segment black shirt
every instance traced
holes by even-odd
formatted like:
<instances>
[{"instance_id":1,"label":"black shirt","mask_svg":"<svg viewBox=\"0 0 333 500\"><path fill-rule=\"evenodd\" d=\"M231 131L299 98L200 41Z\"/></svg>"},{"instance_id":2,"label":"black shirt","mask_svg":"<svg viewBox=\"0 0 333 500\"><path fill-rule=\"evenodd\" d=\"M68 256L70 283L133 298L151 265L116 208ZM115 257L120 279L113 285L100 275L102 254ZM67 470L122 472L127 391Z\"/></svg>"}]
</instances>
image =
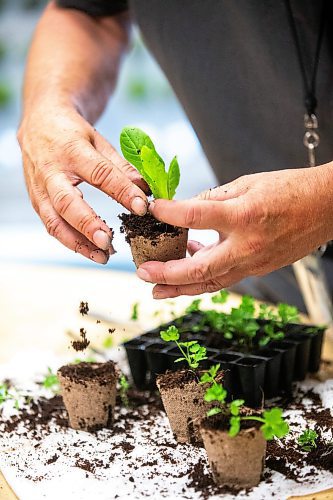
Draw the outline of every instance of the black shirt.
<instances>
[{"instance_id":1,"label":"black shirt","mask_svg":"<svg viewBox=\"0 0 333 500\"><path fill-rule=\"evenodd\" d=\"M207 156L220 182L225 182L247 173L305 166L307 162L307 155L302 143L303 131L303 87L295 47L288 22L285 6L283 0L142 0L131 0L130 6L148 47L164 71L184 108L197 134ZM333 75L332 52L333 33L330 37L333 15L333 8L329 5L327 27L325 31L317 80L318 115L321 139L317 156L318 164L333 160ZM307 68L312 68L322 0L291 0ZM126 2L119 0L58 0L59 5L76 8L94 16L111 15L126 9Z\"/></svg>"}]
</instances>

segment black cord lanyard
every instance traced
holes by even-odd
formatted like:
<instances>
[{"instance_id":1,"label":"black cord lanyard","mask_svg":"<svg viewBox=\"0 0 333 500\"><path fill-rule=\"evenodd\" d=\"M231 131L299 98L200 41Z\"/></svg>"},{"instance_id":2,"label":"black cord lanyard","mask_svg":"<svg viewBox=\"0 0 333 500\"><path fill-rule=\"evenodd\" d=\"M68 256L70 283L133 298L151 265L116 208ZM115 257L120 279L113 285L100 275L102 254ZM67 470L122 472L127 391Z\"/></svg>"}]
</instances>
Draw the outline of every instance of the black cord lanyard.
<instances>
[{"instance_id":1,"label":"black cord lanyard","mask_svg":"<svg viewBox=\"0 0 333 500\"><path fill-rule=\"evenodd\" d=\"M322 0L322 7L320 16L318 33L313 66L312 70L309 77L307 73L295 20L292 10L290 0L284 0L291 32L294 42L303 83L304 91L304 104L306 111L304 115L304 122L305 132L303 140L303 144L307 148L308 154L308 162L311 167L316 165L315 150L318 147L320 140L318 132L318 122L316 114L317 101L316 96L316 84L318 68L323 37L325 29L326 14L327 0Z\"/></svg>"}]
</instances>

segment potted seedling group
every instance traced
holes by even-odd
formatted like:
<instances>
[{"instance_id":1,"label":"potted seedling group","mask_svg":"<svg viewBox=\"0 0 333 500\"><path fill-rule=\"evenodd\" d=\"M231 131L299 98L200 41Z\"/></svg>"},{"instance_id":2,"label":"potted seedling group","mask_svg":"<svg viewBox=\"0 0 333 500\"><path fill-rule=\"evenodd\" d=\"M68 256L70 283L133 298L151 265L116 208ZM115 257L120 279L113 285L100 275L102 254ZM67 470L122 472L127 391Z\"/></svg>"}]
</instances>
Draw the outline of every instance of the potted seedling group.
<instances>
[{"instance_id":1,"label":"potted seedling group","mask_svg":"<svg viewBox=\"0 0 333 500\"><path fill-rule=\"evenodd\" d=\"M157 221L149 212L143 217L131 214L123 214L119 216L122 222L121 231L125 233L127 241L130 245L133 258L136 268L146 261L155 260L164 262L185 257L188 237L188 229L177 227ZM157 152L153 143L148 135L140 129L132 127L125 127L122 131L120 137L120 144L123 155L138 171L147 183L155 199L173 199L180 180L180 171L177 157L173 158L167 171L164 162Z\"/></svg>"}]
</instances>

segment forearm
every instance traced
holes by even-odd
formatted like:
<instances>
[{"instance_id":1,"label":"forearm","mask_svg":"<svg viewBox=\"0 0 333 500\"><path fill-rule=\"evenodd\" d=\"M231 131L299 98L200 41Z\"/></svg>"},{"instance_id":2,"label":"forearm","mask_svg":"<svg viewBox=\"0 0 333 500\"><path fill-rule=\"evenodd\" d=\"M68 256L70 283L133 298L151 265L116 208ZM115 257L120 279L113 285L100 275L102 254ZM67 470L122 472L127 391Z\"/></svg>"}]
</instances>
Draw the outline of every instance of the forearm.
<instances>
[{"instance_id":1,"label":"forearm","mask_svg":"<svg viewBox=\"0 0 333 500\"><path fill-rule=\"evenodd\" d=\"M74 107L91 123L95 121L103 110L110 94L115 86L120 60L127 47L128 41L129 21L126 14L120 14L106 18L93 18L75 10L59 8L52 1L45 11L37 27L30 50L27 63L24 86L24 116L40 105L44 106L49 99L55 105Z\"/></svg>"}]
</instances>

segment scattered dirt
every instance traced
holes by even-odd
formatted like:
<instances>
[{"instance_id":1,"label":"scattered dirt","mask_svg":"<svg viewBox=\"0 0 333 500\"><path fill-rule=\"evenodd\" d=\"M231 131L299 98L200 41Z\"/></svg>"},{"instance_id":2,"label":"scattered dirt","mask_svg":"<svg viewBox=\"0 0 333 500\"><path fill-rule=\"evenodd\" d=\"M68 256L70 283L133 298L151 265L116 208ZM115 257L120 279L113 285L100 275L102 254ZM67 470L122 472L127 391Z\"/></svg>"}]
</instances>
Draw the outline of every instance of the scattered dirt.
<instances>
[{"instance_id":1,"label":"scattered dirt","mask_svg":"<svg viewBox=\"0 0 333 500\"><path fill-rule=\"evenodd\" d=\"M71 344L75 351L80 352L78 351L83 351L89 346L90 342L87 338L86 335L86 331L84 328L80 328L80 336L82 340L75 340L71 342Z\"/></svg>"},{"instance_id":2,"label":"scattered dirt","mask_svg":"<svg viewBox=\"0 0 333 500\"><path fill-rule=\"evenodd\" d=\"M131 239L138 236L142 236L152 241L158 239L159 236L163 234L167 234L174 238L180 234L181 230L180 228L158 221L149 212L144 216L138 216L131 214L126 214L124 213L118 216L122 223L120 231L125 234L125 238L128 244Z\"/></svg>"},{"instance_id":3,"label":"scattered dirt","mask_svg":"<svg viewBox=\"0 0 333 500\"><path fill-rule=\"evenodd\" d=\"M89 311L89 307L87 302L85 302L81 301L79 307L79 312L82 316L87 315Z\"/></svg>"}]
</instances>

